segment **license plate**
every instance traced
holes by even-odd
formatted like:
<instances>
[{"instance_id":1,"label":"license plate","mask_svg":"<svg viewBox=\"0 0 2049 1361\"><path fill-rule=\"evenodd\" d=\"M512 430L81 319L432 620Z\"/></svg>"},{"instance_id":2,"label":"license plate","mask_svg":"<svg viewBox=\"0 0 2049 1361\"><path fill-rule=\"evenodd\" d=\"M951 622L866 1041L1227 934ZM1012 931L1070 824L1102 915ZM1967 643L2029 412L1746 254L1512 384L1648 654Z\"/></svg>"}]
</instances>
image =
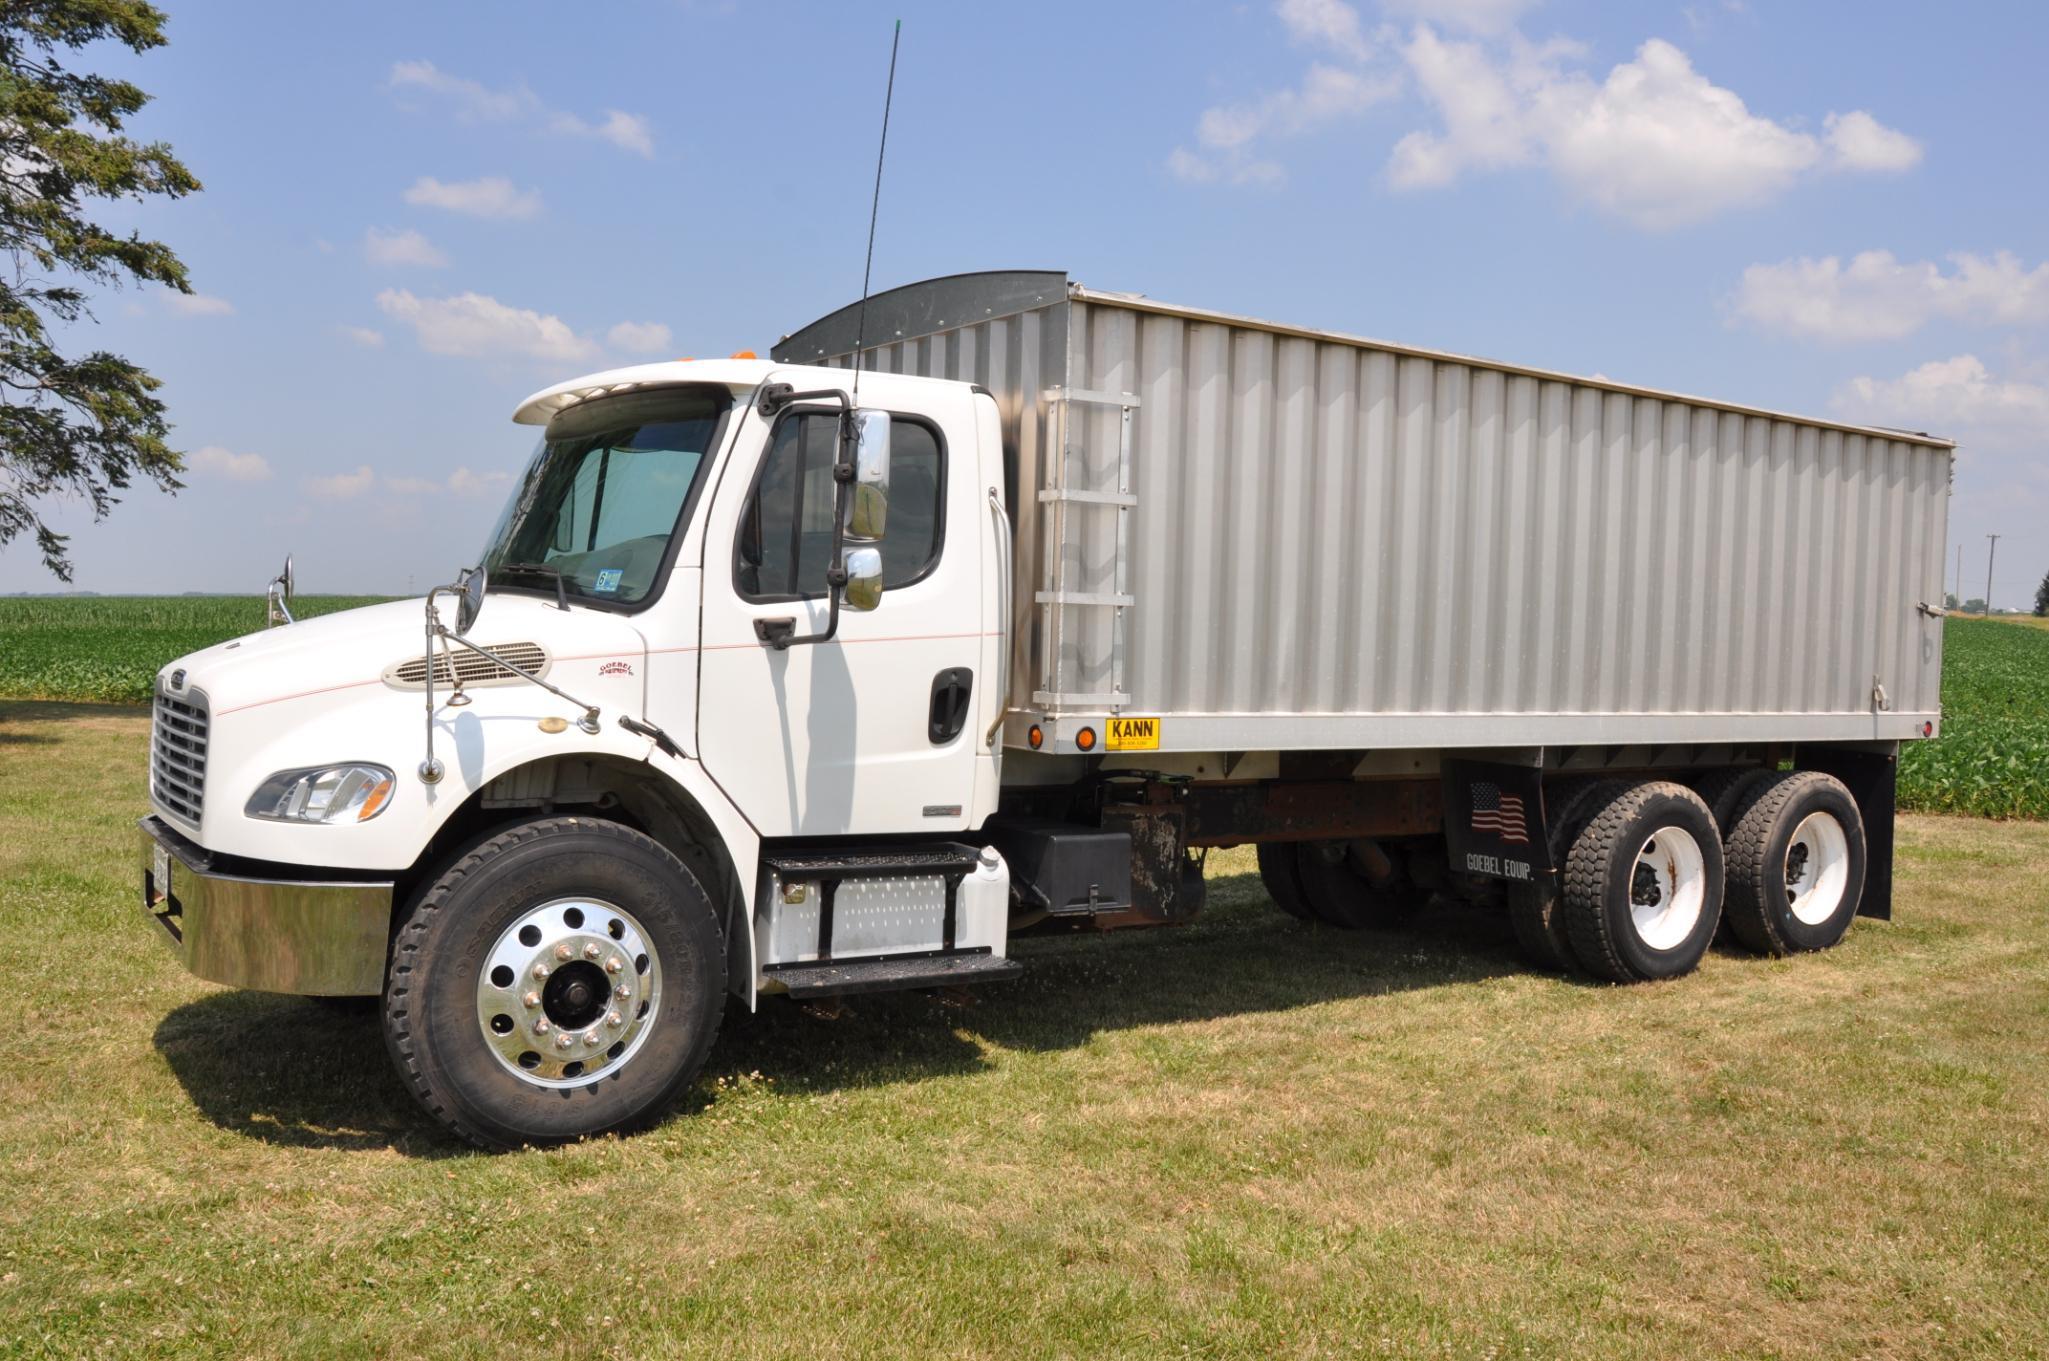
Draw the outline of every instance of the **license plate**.
<instances>
[{"instance_id":1,"label":"license plate","mask_svg":"<svg viewBox=\"0 0 2049 1361\"><path fill-rule=\"evenodd\" d=\"M146 905L152 908L169 897L171 890L171 855L167 847L159 841L153 844L152 869L152 882L148 896L150 900Z\"/></svg>"}]
</instances>

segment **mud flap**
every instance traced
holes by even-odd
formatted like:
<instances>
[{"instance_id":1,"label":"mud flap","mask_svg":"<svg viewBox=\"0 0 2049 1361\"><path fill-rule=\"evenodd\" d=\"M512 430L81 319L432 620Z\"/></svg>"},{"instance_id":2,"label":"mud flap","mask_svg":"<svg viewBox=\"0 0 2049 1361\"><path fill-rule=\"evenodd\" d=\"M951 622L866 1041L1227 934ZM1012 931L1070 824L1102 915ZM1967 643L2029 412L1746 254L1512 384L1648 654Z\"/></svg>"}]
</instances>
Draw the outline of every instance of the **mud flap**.
<instances>
[{"instance_id":1,"label":"mud flap","mask_svg":"<svg viewBox=\"0 0 2049 1361\"><path fill-rule=\"evenodd\" d=\"M1540 767L1467 760L1446 760L1443 765L1444 832L1452 871L1520 883L1543 883L1553 873L1544 819Z\"/></svg>"}]
</instances>

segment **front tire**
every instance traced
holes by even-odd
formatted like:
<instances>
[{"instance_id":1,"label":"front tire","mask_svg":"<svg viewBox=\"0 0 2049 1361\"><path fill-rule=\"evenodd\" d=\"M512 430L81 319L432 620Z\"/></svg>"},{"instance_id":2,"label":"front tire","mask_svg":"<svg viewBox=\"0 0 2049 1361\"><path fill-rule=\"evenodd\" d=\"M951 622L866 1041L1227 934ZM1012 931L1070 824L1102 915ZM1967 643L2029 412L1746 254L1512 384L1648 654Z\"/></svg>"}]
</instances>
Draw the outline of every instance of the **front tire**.
<instances>
[{"instance_id":1,"label":"front tire","mask_svg":"<svg viewBox=\"0 0 2049 1361\"><path fill-rule=\"evenodd\" d=\"M521 824L475 844L421 893L395 941L383 1003L387 1049L415 1097L451 1132L481 1147L498 1149L558 1143L603 1132L639 1128L659 1118L696 1077L716 1036L724 1001L723 943L714 905L686 866L651 838L616 823L585 817L557 817Z\"/></svg>"},{"instance_id":2,"label":"front tire","mask_svg":"<svg viewBox=\"0 0 2049 1361\"><path fill-rule=\"evenodd\" d=\"M1694 970L1710 945L1720 918L1724 888L1723 847L1710 809L1694 791L1672 782L1647 782L1626 788L1598 809L1575 840L1567 857L1563 889L1565 919L1575 955L1590 972L1618 983L1673 978Z\"/></svg>"},{"instance_id":3,"label":"front tire","mask_svg":"<svg viewBox=\"0 0 2049 1361\"><path fill-rule=\"evenodd\" d=\"M1778 955L1831 948L1849 929L1862 895L1868 854L1861 816L1849 791L1835 778L1817 771L1780 773L1755 796L1729 835L1727 916L1732 935L1746 947L1761 954Z\"/></svg>"}]
</instances>

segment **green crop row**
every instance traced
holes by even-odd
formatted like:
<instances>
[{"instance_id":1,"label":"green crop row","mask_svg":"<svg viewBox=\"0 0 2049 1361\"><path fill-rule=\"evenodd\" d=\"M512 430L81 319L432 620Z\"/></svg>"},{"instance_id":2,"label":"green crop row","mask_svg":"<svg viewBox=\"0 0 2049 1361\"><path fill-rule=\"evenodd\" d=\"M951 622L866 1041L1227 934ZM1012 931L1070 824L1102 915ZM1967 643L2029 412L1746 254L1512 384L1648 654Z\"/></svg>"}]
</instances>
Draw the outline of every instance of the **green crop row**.
<instances>
[{"instance_id":1,"label":"green crop row","mask_svg":"<svg viewBox=\"0 0 2049 1361\"><path fill-rule=\"evenodd\" d=\"M260 597L0 597L0 698L50 699L140 703L149 701L155 672L170 659L264 628L264 603ZM376 596L307 596L295 601L294 614L303 618L375 602Z\"/></svg>"},{"instance_id":2,"label":"green crop row","mask_svg":"<svg viewBox=\"0 0 2049 1361\"><path fill-rule=\"evenodd\" d=\"M2005 817L2049 818L2049 632L2002 621L1952 618L1946 624L1943 693L1945 718L1940 739L1908 744L1902 756L1898 794L1903 808ZM157 668L172 658L263 627L263 603L255 597L65 597L0 599L0 697L146 703ZM372 597L303 597L295 607L302 618L372 602Z\"/></svg>"}]
</instances>

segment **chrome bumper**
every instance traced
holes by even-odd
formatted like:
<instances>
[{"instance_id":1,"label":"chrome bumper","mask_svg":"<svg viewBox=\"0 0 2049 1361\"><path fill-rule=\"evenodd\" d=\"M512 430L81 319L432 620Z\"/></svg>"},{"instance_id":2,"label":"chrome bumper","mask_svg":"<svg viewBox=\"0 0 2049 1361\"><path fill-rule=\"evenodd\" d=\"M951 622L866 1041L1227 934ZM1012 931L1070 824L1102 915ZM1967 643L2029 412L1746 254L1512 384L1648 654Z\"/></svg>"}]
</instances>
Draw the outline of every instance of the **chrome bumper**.
<instances>
[{"instance_id":1,"label":"chrome bumper","mask_svg":"<svg viewBox=\"0 0 2049 1361\"><path fill-rule=\"evenodd\" d=\"M374 995L382 991L394 891L392 882L318 882L248 877L214 872L209 854L153 815L138 821L144 908L163 927L186 969L200 978L246 989L306 995Z\"/></svg>"}]
</instances>

